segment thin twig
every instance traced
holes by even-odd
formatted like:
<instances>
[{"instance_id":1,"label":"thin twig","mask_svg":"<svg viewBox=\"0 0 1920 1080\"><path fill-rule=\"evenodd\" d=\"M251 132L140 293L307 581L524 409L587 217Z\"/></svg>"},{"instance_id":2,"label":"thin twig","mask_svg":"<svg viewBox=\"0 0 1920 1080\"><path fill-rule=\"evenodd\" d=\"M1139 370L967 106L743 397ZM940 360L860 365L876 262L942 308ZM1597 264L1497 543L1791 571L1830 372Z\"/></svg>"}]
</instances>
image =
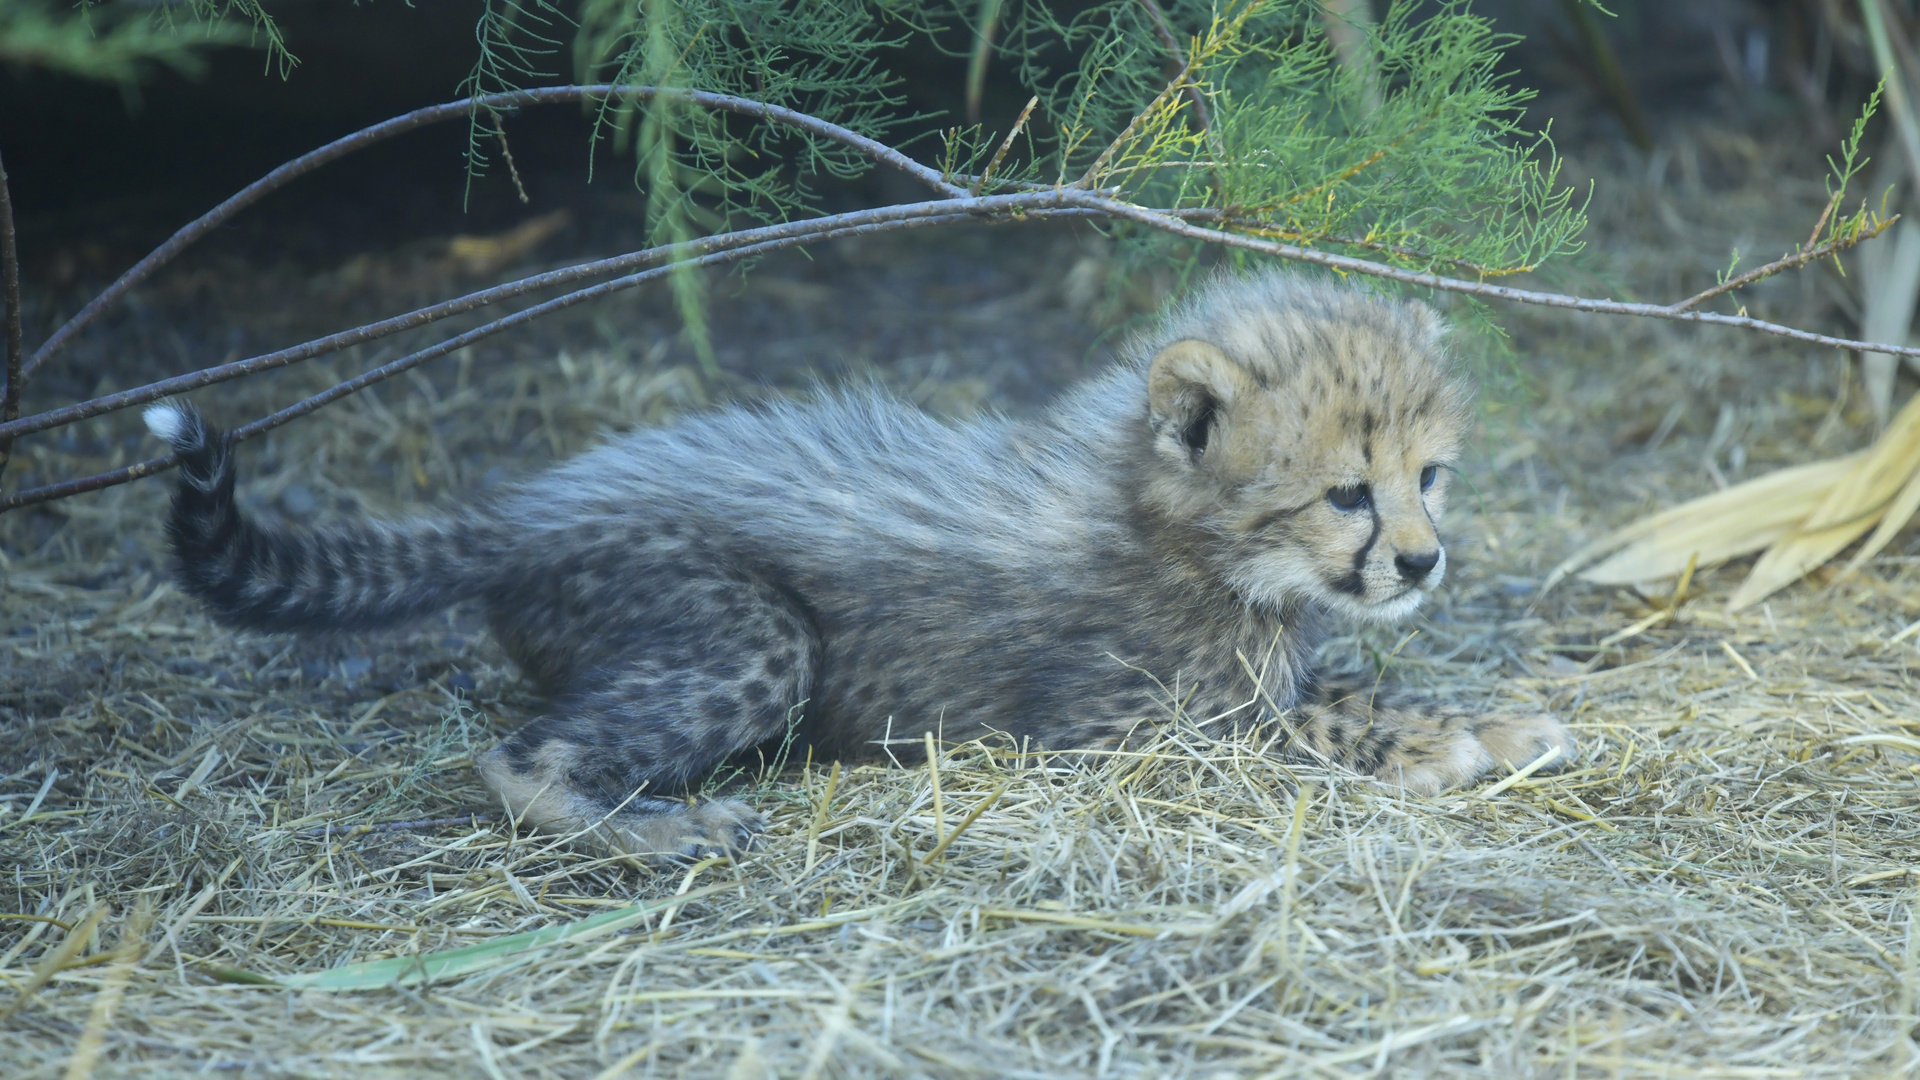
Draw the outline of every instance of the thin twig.
<instances>
[{"instance_id":1,"label":"thin twig","mask_svg":"<svg viewBox=\"0 0 1920 1080\"><path fill-rule=\"evenodd\" d=\"M1811 248L1818 240L1820 234L1839 205L1841 198L1844 194L1844 189L1834 193L1829 199L1815 223L1806 241L1801 248Z\"/></svg>"},{"instance_id":2,"label":"thin twig","mask_svg":"<svg viewBox=\"0 0 1920 1080\"><path fill-rule=\"evenodd\" d=\"M1523 304L1601 314L1614 314L1747 329L1830 348L1920 357L1920 346L1906 346L1844 338L1811 332L1751 317L1678 309L1674 306L1594 299L1460 280L1429 273L1404 270L1364 260L1188 224L1173 214L1128 203L1072 188L1061 188L1059 194L1069 204L1104 212L1108 216L1135 221L1173 234L1345 272L1363 274L1425 288Z\"/></svg>"},{"instance_id":3,"label":"thin twig","mask_svg":"<svg viewBox=\"0 0 1920 1080\"><path fill-rule=\"evenodd\" d=\"M1157 36L1170 55L1171 64L1181 75L1185 74L1188 64L1184 49L1172 31L1161 7L1155 0L1139 0ZM1204 97L1197 86L1189 84L1184 88L1193 107L1196 125L1204 132L1211 132L1210 116Z\"/></svg>"},{"instance_id":4,"label":"thin twig","mask_svg":"<svg viewBox=\"0 0 1920 1080\"><path fill-rule=\"evenodd\" d=\"M568 103L616 94L646 100L663 93L694 104L786 124L858 149L878 163L900 169L945 195L958 196L965 192L943 180L938 171L914 161L895 149L836 124L789 109L727 94L633 85L593 84L541 88L495 94L425 107L357 131L276 168L179 231L127 271L45 341L25 363L24 374L27 378L115 301L206 234L274 190L334 160L388 138L433 123L471 116L474 109Z\"/></svg>"},{"instance_id":5,"label":"thin twig","mask_svg":"<svg viewBox=\"0 0 1920 1080\"><path fill-rule=\"evenodd\" d=\"M1821 245L1788 255L1756 269L1721 283L1670 307L1676 312L1689 311L1705 301L1760 280L1848 249L1866 240L1876 237L1898 220L1901 215L1895 214L1852 236L1837 237Z\"/></svg>"},{"instance_id":6,"label":"thin twig","mask_svg":"<svg viewBox=\"0 0 1920 1080\"><path fill-rule=\"evenodd\" d=\"M1122 131L1101 153L1078 181L1072 186L1079 189L1093 189L1099 177L1107 165L1146 120L1169 96L1177 93L1186 85L1191 72L1191 64L1189 61L1148 106L1133 117Z\"/></svg>"},{"instance_id":7,"label":"thin twig","mask_svg":"<svg viewBox=\"0 0 1920 1080\"><path fill-rule=\"evenodd\" d=\"M506 299L607 274L622 272L664 261L677 254L699 256L719 249L790 237L803 237L870 223L963 212L990 215L1003 212L1008 195L968 200L957 206L950 200L885 207L822 218L799 220L648 249L531 276L270 353L222 364L0 424L0 439L8 439L143 404L210 385L324 355L355 345L420 327Z\"/></svg>"},{"instance_id":8,"label":"thin twig","mask_svg":"<svg viewBox=\"0 0 1920 1080\"><path fill-rule=\"evenodd\" d=\"M503 119L498 112L493 112L492 117L498 142L519 200L523 204L527 204L531 201L519 173L506 136Z\"/></svg>"},{"instance_id":9,"label":"thin twig","mask_svg":"<svg viewBox=\"0 0 1920 1080\"><path fill-rule=\"evenodd\" d=\"M269 193L323 165L372 144L431 123L468 115L469 102L423 108L365 128L281 165L186 226L130 268L52 334L26 362L24 374L29 378L41 365L100 316L102 311L193 243Z\"/></svg>"},{"instance_id":10,"label":"thin twig","mask_svg":"<svg viewBox=\"0 0 1920 1080\"><path fill-rule=\"evenodd\" d=\"M293 405L234 430L231 436L237 441L247 440L349 395L433 359L555 311L645 283L682 267L697 267L756 257L789 247L852 235L955 223L976 218L965 212L945 215L909 218L784 237L752 245L729 248L698 257L657 267L563 295L466 332L448 340L400 358L345 381ZM123 484L176 466L179 458L171 453L114 470L22 491L0 499L0 512ZM1036 218L1082 216L1070 208L1028 210L1026 216Z\"/></svg>"},{"instance_id":11,"label":"thin twig","mask_svg":"<svg viewBox=\"0 0 1920 1080\"><path fill-rule=\"evenodd\" d=\"M1009 151L1013 143L1024 128L1038 101L1037 96L1032 96L1021 112L985 169L968 188L968 195L977 196L988 182Z\"/></svg>"},{"instance_id":12,"label":"thin twig","mask_svg":"<svg viewBox=\"0 0 1920 1080\"><path fill-rule=\"evenodd\" d=\"M1208 179L1217 199L1224 202L1226 198L1218 163L1228 157L1224 145L1210 121L1210 111L1201 88L1189 81L1185 87L1185 92L1193 108L1194 123L1207 145L1210 156L1216 160L1207 166ZM1139 0L1169 57L1169 68L1177 70L1179 78L1185 78L1190 72L1190 63L1187 54L1174 34L1157 0Z\"/></svg>"},{"instance_id":13,"label":"thin twig","mask_svg":"<svg viewBox=\"0 0 1920 1080\"><path fill-rule=\"evenodd\" d=\"M20 399L24 386L21 300L15 226L10 197L10 184L2 161L0 163L0 300L4 305L4 348L6 379L0 402L0 421L11 421L18 417ZM0 475L3 475L10 458L12 437L0 438Z\"/></svg>"}]
</instances>

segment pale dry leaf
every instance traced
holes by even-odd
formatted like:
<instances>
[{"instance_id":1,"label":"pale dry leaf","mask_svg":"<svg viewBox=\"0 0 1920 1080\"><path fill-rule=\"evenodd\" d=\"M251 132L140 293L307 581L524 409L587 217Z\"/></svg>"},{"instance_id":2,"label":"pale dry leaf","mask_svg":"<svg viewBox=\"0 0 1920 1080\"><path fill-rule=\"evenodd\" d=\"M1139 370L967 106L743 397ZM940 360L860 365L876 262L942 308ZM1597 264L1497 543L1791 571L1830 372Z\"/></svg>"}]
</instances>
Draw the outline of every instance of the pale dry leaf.
<instances>
[{"instance_id":1,"label":"pale dry leaf","mask_svg":"<svg viewBox=\"0 0 1920 1080\"><path fill-rule=\"evenodd\" d=\"M1795 534L1769 548L1729 600L1727 605L1728 611L1739 611L1771 595L1827 562L1871 527L1878 519L1878 515L1869 515L1823 529Z\"/></svg>"},{"instance_id":2,"label":"pale dry leaf","mask_svg":"<svg viewBox=\"0 0 1920 1080\"><path fill-rule=\"evenodd\" d=\"M1920 394L1908 401L1866 453L1866 459L1832 490L1827 499L1804 525L1806 530L1820 530L1869 515L1876 515L1905 484L1920 462Z\"/></svg>"},{"instance_id":3,"label":"pale dry leaf","mask_svg":"<svg viewBox=\"0 0 1920 1080\"><path fill-rule=\"evenodd\" d=\"M1676 576L1697 553L1699 566L1704 568L1758 550L1788 534L1826 499L1832 489L1866 456L1863 452L1777 471L1643 518L1583 547L1554 570L1548 581L1547 588L1585 564L1609 555L1605 560L1578 572L1583 579L1603 584L1623 584Z\"/></svg>"}]
</instances>

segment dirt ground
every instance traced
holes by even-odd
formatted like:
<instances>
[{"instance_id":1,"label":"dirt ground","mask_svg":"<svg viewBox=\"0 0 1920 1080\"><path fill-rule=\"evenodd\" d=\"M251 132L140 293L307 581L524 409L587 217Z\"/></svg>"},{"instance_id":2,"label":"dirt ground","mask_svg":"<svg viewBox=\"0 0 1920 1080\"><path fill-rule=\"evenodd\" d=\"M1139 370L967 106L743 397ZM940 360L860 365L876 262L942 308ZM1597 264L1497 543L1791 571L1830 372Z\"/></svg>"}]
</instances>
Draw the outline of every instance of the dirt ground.
<instances>
[{"instance_id":1,"label":"dirt ground","mask_svg":"<svg viewBox=\"0 0 1920 1080\"><path fill-rule=\"evenodd\" d=\"M1481 424L1446 523L1453 569L1441 600L1406 628L1341 637L1328 654L1490 709L1548 707L1570 720L1586 755L1574 772L1422 800L1272 756L1200 717L1173 717L1148 751L1092 764L973 745L943 749L936 769L811 762L745 776L773 828L750 858L650 874L510 829L486 803L468 760L531 709L511 670L463 612L398 633L303 642L220 631L165 582L158 525L165 484L144 482L0 517L0 1058L8 1075L519 1076L1865 1076L1912 1070L1920 940L1914 934L1920 698L1915 692L1920 547L1904 541L1843 586L1806 582L1737 617L1721 607L1744 567L1709 572L1676 623L1609 640L1650 609L1646 597L1573 583L1539 594L1546 571L1583 541L1652 507L1865 443L1871 424L1843 357L1749 335L1501 308L1508 341L1462 333L1485 376ZM1030 226L842 242L711 282L716 376L703 373L663 289L572 310L288 426L242 451L245 498L294 521L450 499L571 454L612 432L721 401L873 378L944 415L1032 407L1104 358L1167 283L1133 279L1109 306L1110 249L1088 230ZM1671 300L1710 283L1733 247L1761 258L1804 238L1822 198L1819 157L1803 144L1703 126L1670 128L1651 156L1599 143L1572 151L1569 175L1599 177L1590 252L1553 285ZM437 237L311 266L215 245L147 286L38 387L42 404L292 342L473 286ZM124 463L151 451L128 413L20 443L10 488ZM402 351L394 341L195 395L216 420L239 423ZM1849 284L1825 269L1755 289L1755 311L1800 326L1847 327ZM432 954L505 941L463 969L413 968L360 991L262 986L364 960ZM646 909L573 942L514 951L512 935L632 908ZM539 258L611 253L619 230L589 215ZM73 305L86 276L53 260L31 314Z\"/></svg>"}]
</instances>

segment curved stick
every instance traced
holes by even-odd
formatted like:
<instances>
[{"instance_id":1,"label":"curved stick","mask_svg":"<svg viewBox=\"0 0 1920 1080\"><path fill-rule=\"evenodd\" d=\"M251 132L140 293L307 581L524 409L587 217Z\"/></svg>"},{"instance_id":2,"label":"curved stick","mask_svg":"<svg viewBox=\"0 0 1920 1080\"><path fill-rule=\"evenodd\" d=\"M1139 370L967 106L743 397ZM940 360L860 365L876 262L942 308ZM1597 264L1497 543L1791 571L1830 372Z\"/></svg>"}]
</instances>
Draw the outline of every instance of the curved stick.
<instances>
[{"instance_id":1,"label":"curved stick","mask_svg":"<svg viewBox=\"0 0 1920 1080\"><path fill-rule=\"evenodd\" d=\"M50 357L94 321L104 309L209 232L255 202L294 179L368 145L424 125L466 114L467 103L451 103L417 110L371 126L337 140L279 166L174 233L168 240L141 259L61 326L27 360L22 374L28 378Z\"/></svg>"},{"instance_id":2,"label":"curved stick","mask_svg":"<svg viewBox=\"0 0 1920 1080\"><path fill-rule=\"evenodd\" d=\"M649 269L559 296L382 365L233 431L236 441L252 438L369 386L436 358L549 313L645 283L682 267L712 265L761 255L805 243L867 233L933 226L979 219L976 213L965 212L911 217L838 227L823 232L787 236L727 249ZM171 453L114 470L21 491L0 499L0 512L122 484L174 467L179 459ZM1088 216L1085 211L1069 208L1029 210L1027 216L1040 218Z\"/></svg>"},{"instance_id":3,"label":"curved stick","mask_svg":"<svg viewBox=\"0 0 1920 1080\"><path fill-rule=\"evenodd\" d=\"M365 342L426 325L506 299L668 259L678 252L697 256L732 247L759 244L769 240L843 234L850 228L944 215L946 221L972 216L1002 216L1029 200L1014 194L890 206L821 218L807 219L691 240L683 244L652 248L534 275L269 353L203 369L111 394L0 423L0 441L64 425L217 383L306 360ZM1094 216L1096 211L1078 211L1076 216Z\"/></svg>"},{"instance_id":4,"label":"curved stick","mask_svg":"<svg viewBox=\"0 0 1920 1080\"><path fill-rule=\"evenodd\" d=\"M730 95L694 90L615 84L594 84L541 88L487 95L422 108L359 130L279 166L184 227L120 276L57 330L26 360L20 380L10 381L9 393L18 395L11 382L23 384L43 363L95 320L104 309L202 237L266 195L305 174L364 147L432 123L471 115L475 109L573 102L588 98L619 94L645 100L664 94L699 105L782 123L856 148L880 163L898 168L948 196L966 194L934 170L879 142L844 127L791 109Z\"/></svg>"}]
</instances>

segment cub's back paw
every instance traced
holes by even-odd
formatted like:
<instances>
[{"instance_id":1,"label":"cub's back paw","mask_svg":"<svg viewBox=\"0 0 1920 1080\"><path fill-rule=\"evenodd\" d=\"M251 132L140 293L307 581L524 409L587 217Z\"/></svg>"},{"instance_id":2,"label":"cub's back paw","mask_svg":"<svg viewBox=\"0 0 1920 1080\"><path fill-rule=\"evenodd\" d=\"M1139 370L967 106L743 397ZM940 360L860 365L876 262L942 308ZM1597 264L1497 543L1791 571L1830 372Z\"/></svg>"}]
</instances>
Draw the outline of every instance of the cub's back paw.
<instances>
[{"instance_id":1,"label":"cub's back paw","mask_svg":"<svg viewBox=\"0 0 1920 1080\"><path fill-rule=\"evenodd\" d=\"M729 799L716 799L663 811L619 814L595 830L597 838L612 851L658 863L683 864L714 856L738 857L747 851L766 826L762 815L740 801Z\"/></svg>"}]
</instances>

